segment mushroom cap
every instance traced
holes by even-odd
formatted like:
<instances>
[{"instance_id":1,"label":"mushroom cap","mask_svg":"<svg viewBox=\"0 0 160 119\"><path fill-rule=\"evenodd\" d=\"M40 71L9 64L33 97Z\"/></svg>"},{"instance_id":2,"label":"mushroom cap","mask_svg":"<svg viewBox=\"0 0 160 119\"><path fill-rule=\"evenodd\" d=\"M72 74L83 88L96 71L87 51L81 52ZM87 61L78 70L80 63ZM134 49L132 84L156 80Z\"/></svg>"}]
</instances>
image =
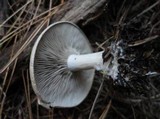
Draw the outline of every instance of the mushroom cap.
<instances>
[{"instance_id":1,"label":"mushroom cap","mask_svg":"<svg viewBox=\"0 0 160 119\"><path fill-rule=\"evenodd\" d=\"M32 50L30 60L30 75L32 86L38 98L38 103L47 108L52 107L71 107L76 106L82 102L88 94L91 88L94 76L95 69L90 69L78 71L70 71L67 66L67 60L70 55L75 54L79 55L81 54L85 54L92 53L92 49L88 40L84 33L74 24L69 22L61 22L63 21L52 24L43 31L38 38L35 43Z\"/></svg>"}]
</instances>

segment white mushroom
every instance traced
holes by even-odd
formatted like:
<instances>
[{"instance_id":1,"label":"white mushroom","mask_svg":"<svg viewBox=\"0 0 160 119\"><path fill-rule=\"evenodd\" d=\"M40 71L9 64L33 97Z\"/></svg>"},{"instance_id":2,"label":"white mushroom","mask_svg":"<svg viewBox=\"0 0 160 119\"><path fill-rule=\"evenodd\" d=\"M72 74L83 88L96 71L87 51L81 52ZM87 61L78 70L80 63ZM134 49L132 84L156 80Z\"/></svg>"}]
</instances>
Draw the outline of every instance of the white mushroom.
<instances>
[{"instance_id":1,"label":"white mushroom","mask_svg":"<svg viewBox=\"0 0 160 119\"><path fill-rule=\"evenodd\" d=\"M100 70L104 69L102 54L103 54L103 51L96 53L92 53L92 49L87 38L81 30L75 25L69 22L58 22L51 25L44 30L38 38L34 45L31 53L30 64L30 75L33 88L38 97L38 102L45 107L72 107L77 105L81 103L85 98L88 94L91 88L94 76L95 69Z\"/></svg>"}]
</instances>

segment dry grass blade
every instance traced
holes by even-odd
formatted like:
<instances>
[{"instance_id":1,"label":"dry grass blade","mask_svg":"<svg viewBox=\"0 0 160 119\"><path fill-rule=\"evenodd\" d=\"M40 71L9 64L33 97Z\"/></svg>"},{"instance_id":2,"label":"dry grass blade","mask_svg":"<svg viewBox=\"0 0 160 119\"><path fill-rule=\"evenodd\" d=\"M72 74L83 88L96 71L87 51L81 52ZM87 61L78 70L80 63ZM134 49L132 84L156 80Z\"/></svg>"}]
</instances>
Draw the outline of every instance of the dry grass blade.
<instances>
[{"instance_id":1,"label":"dry grass blade","mask_svg":"<svg viewBox=\"0 0 160 119\"><path fill-rule=\"evenodd\" d=\"M97 93L92 106L89 114L89 118L87 119L91 119L92 118L92 114L95 106L96 104L96 102L98 98L103 87L104 80L104 76L102 79L102 81L100 85Z\"/></svg>"},{"instance_id":2,"label":"dry grass blade","mask_svg":"<svg viewBox=\"0 0 160 119\"><path fill-rule=\"evenodd\" d=\"M33 20L36 16L39 8L40 6L41 1L39 1L38 5L33 16L33 18L29 21L31 21L28 27L27 28L25 33L23 37L22 38L22 39L26 39L24 38L30 33L28 33L31 28L31 27L33 24Z\"/></svg>"},{"instance_id":3,"label":"dry grass blade","mask_svg":"<svg viewBox=\"0 0 160 119\"><path fill-rule=\"evenodd\" d=\"M9 88L11 82L14 74L15 72L15 70L17 63L18 58L16 58L14 62L13 68L11 72L11 77L10 75L9 82L7 84L5 92L7 92Z\"/></svg>"},{"instance_id":4,"label":"dry grass blade","mask_svg":"<svg viewBox=\"0 0 160 119\"><path fill-rule=\"evenodd\" d=\"M131 106L134 118L135 119L136 119L135 111L133 107L134 106Z\"/></svg>"},{"instance_id":5,"label":"dry grass blade","mask_svg":"<svg viewBox=\"0 0 160 119\"><path fill-rule=\"evenodd\" d=\"M37 27L30 36L21 47L13 57L0 71L1 74L4 70L8 69L6 68L10 66L9 65L22 53L20 52L24 52L23 51L29 44L39 32L41 29L46 23L51 16L49 15L45 17L43 21L42 21L40 25L37 26ZM57 10L57 9L52 13L55 14Z\"/></svg>"},{"instance_id":6,"label":"dry grass blade","mask_svg":"<svg viewBox=\"0 0 160 119\"><path fill-rule=\"evenodd\" d=\"M6 42L8 41L15 36L27 29L27 27L26 26L30 24L31 24L31 22L33 22L31 19L30 21L25 24L24 24L13 31L11 32L7 35L6 35L1 39L2 41L0 44L1 45L2 45ZM32 23L32 25L36 24L43 21L44 19L45 18L40 18L42 19L38 19L37 21L34 21L34 23Z\"/></svg>"},{"instance_id":7,"label":"dry grass blade","mask_svg":"<svg viewBox=\"0 0 160 119\"><path fill-rule=\"evenodd\" d=\"M158 21L158 22L154 24L150 31L150 33L151 35L153 31L160 23L160 21Z\"/></svg>"},{"instance_id":8,"label":"dry grass blade","mask_svg":"<svg viewBox=\"0 0 160 119\"><path fill-rule=\"evenodd\" d=\"M94 43L98 46L97 49L101 48L101 49L105 50L105 49L104 45L108 43L109 41L110 40L115 37L112 36L106 40L102 43L100 45L98 42Z\"/></svg>"},{"instance_id":9,"label":"dry grass blade","mask_svg":"<svg viewBox=\"0 0 160 119\"><path fill-rule=\"evenodd\" d=\"M134 42L128 44L129 47L132 47L141 45L153 40L158 38L159 36L160 35L157 35L153 36L146 38L142 40L138 40Z\"/></svg>"},{"instance_id":10,"label":"dry grass blade","mask_svg":"<svg viewBox=\"0 0 160 119\"><path fill-rule=\"evenodd\" d=\"M8 68L6 67L10 67L9 66L21 53L28 45L33 39L41 29L44 25L45 25L46 21L43 21L35 30L28 39L22 46L14 56L4 67L0 70L0 74L1 73Z\"/></svg>"},{"instance_id":11,"label":"dry grass blade","mask_svg":"<svg viewBox=\"0 0 160 119\"><path fill-rule=\"evenodd\" d=\"M29 84L29 78L28 75L27 75L27 78L25 78L25 75L24 72L22 72L23 83L24 83L24 90L25 90L26 101L27 101L27 108L28 108L28 112L29 112L29 119L32 119L33 116L32 117L31 100L30 100L30 87L29 87L31 85ZM28 73L27 74L28 74Z\"/></svg>"},{"instance_id":12,"label":"dry grass blade","mask_svg":"<svg viewBox=\"0 0 160 119\"><path fill-rule=\"evenodd\" d=\"M9 29L6 34L8 34L15 26L19 21L20 18L24 12L27 8L27 5L25 5L20 13L14 22L15 23L12 23L11 27Z\"/></svg>"},{"instance_id":13,"label":"dry grass blade","mask_svg":"<svg viewBox=\"0 0 160 119\"><path fill-rule=\"evenodd\" d=\"M49 10L51 10L52 6L52 0L50 0L49 6ZM49 25L50 21L50 19L48 19L47 26ZM51 14L51 12L48 13Z\"/></svg>"},{"instance_id":14,"label":"dry grass blade","mask_svg":"<svg viewBox=\"0 0 160 119\"><path fill-rule=\"evenodd\" d=\"M130 22L135 20L137 18L148 12L148 11L157 6L160 2L160 0L159 0L153 4L149 7L148 7L140 13L135 16L137 17L134 17L134 18L130 20Z\"/></svg>"},{"instance_id":15,"label":"dry grass blade","mask_svg":"<svg viewBox=\"0 0 160 119\"><path fill-rule=\"evenodd\" d=\"M61 4L65 3L64 2L64 0L61 0Z\"/></svg>"},{"instance_id":16,"label":"dry grass blade","mask_svg":"<svg viewBox=\"0 0 160 119\"><path fill-rule=\"evenodd\" d=\"M48 10L44 12L37 16L35 14L34 17L32 19L25 23L20 26L3 37L0 42L0 45L2 45L16 35L23 31L27 29L28 25L33 25L38 23L44 20L44 17L43 16L49 13L51 13L47 16L50 17L54 14L54 12L58 7L62 5L61 3L60 5L59 5ZM37 7L36 11L37 11L39 7Z\"/></svg>"},{"instance_id":17,"label":"dry grass blade","mask_svg":"<svg viewBox=\"0 0 160 119\"><path fill-rule=\"evenodd\" d=\"M9 71L8 73L9 69L9 68L8 66L7 70L5 74L5 77L3 81L2 88L1 88L3 93L4 91L6 93L7 92L10 85L11 81L13 77L14 71L15 73L15 69L17 62L17 58L14 63L13 68L11 72L11 74L9 78L9 80L6 84L6 81L8 76ZM12 58L13 54L14 47L13 47L11 55ZM3 110L3 106L1 106L0 110ZM16 43L17 38L16 36L15 41ZM6 96L3 98L5 101ZM0 94L1 98L2 96L2 94ZM6 85L6 89L4 86ZM5 90L3 89L5 88Z\"/></svg>"},{"instance_id":18,"label":"dry grass blade","mask_svg":"<svg viewBox=\"0 0 160 119\"><path fill-rule=\"evenodd\" d=\"M2 119L2 114L3 108L5 101L6 97L6 93L2 91L4 90L0 87L1 98L0 107L0 119Z\"/></svg>"},{"instance_id":19,"label":"dry grass blade","mask_svg":"<svg viewBox=\"0 0 160 119\"><path fill-rule=\"evenodd\" d=\"M20 11L32 2L32 1L33 0L29 1L24 5L16 11L9 17L1 24L0 23L0 28L6 23L14 16Z\"/></svg>"},{"instance_id":20,"label":"dry grass blade","mask_svg":"<svg viewBox=\"0 0 160 119\"><path fill-rule=\"evenodd\" d=\"M27 8L27 4L28 6L30 2L28 3L27 3L22 7L22 11L21 9L21 8L16 11L18 11L20 12L18 16L14 22L13 24L12 22L12 24L6 33L7 34L9 34L13 29L16 25L17 23L18 25L18 21L19 22L22 15L23 13L24 15L24 12ZM6 45L10 43L9 42L12 40L10 39L2 38L0 41L0 45L2 45L6 42L8 43ZM21 11L19 11L20 9ZM17 35L16 33L15 35ZM5 36L7 36L6 34ZM19 12L17 12L17 13L18 13ZM16 14L15 13L15 15L16 15ZM9 19L8 18L8 20L9 20Z\"/></svg>"},{"instance_id":21,"label":"dry grass blade","mask_svg":"<svg viewBox=\"0 0 160 119\"><path fill-rule=\"evenodd\" d=\"M36 110L37 119L40 119L39 114L39 105L40 104L36 103L36 108L37 112Z\"/></svg>"},{"instance_id":22,"label":"dry grass blade","mask_svg":"<svg viewBox=\"0 0 160 119\"><path fill-rule=\"evenodd\" d=\"M2 88L0 85L0 97L2 98L0 106L0 119L1 119L1 116L3 115L1 115L3 111L4 106L6 97L6 92L4 90L4 86L8 75L9 67L8 67L6 71L5 76L3 81Z\"/></svg>"},{"instance_id":23,"label":"dry grass blade","mask_svg":"<svg viewBox=\"0 0 160 119\"><path fill-rule=\"evenodd\" d=\"M139 17L147 12L156 6L160 3L160 0L159 0L152 5L146 9L136 16L137 17Z\"/></svg>"},{"instance_id":24,"label":"dry grass blade","mask_svg":"<svg viewBox=\"0 0 160 119\"><path fill-rule=\"evenodd\" d=\"M112 102L112 100L110 100L106 107L101 115L99 119L105 119L111 106Z\"/></svg>"}]
</instances>

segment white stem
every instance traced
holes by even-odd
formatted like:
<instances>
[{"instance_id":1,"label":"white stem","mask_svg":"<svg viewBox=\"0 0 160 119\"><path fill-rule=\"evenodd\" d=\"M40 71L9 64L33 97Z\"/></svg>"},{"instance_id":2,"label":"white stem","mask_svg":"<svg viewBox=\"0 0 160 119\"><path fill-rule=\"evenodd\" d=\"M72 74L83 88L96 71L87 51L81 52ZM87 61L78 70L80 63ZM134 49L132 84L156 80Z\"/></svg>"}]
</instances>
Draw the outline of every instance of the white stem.
<instances>
[{"instance_id":1,"label":"white stem","mask_svg":"<svg viewBox=\"0 0 160 119\"><path fill-rule=\"evenodd\" d=\"M99 52L95 53L80 55L71 55L68 57L67 64L68 68L72 71L74 71L86 69L91 69L95 68L97 70L102 70L103 66L103 58L102 56L104 51Z\"/></svg>"}]
</instances>

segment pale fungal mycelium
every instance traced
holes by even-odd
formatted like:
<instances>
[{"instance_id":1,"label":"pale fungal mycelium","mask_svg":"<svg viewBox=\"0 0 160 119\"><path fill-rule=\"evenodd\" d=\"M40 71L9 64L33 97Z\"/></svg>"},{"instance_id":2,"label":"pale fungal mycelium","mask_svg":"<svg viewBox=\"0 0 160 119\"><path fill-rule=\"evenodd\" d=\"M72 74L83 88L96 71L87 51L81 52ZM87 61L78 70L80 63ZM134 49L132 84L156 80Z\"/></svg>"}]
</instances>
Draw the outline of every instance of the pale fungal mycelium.
<instances>
[{"instance_id":1,"label":"pale fungal mycelium","mask_svg":"<svg viewBox=\"0 0 160 119\"><path fill-rule=\"evenodd\" d=\"M112 57L106 62L104 62L103 55L105 51L101 51L99 52L93 53L89 42L87 38L84 34L75 24L68 22L63 21L52 24L43 31L38 38L35 43L32 50L30 60L30 76L33 88L38 98L39 104L47 108L52 107L71 107L76 106L84 100L88 94L91 88L94 76L95 70L102 70L106 72L108 76L111 76L115 81L118 74L118 67L119 65L117 60L117 56L119 49L117 44L115 44L110 48L115 52L111 52Z\"/></svg>"}]
</instances>

